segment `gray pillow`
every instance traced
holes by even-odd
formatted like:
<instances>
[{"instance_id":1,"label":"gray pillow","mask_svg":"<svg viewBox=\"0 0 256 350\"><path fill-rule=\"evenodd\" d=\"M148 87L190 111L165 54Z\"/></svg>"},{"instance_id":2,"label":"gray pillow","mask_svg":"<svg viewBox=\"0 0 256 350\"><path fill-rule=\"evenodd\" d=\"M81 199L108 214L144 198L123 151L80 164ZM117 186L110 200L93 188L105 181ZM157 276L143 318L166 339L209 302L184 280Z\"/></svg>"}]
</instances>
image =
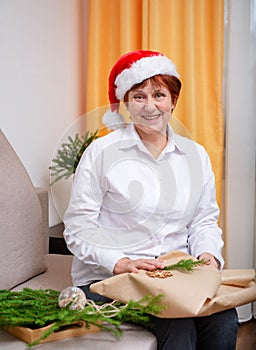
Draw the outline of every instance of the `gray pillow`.
<instances>
[{"instance_id":1,"label":"gray pillow","mask_svg":"<svg viewBox=\"0 0 256 350\"><path fill-rule=\"evenodd\" d=\"M0 289L10 289L15 286L46 270L44 258L45 246L45 240L42 222L42 209L36 192L28 174L18 157L0 129Z\"/></svg>"}]
</instances>

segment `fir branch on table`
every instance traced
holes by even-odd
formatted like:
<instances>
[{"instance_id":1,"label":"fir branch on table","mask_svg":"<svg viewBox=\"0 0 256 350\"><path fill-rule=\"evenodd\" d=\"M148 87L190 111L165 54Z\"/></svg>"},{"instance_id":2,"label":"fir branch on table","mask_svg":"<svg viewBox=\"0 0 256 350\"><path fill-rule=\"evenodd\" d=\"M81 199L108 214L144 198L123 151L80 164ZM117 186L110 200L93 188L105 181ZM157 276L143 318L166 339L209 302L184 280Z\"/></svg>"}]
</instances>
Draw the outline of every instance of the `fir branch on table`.
<instances>
[{"instance_id":1,"label":"fir branch on table","mask_svg":"<svg viewBox=\"0 0 256 350\"><path fill-rule=\"evenodd\" d=\"M165 305L160 305L161 300L164 295L160 294L155 297L147 296L140 300L136 302L136 301L131 300L127 303L125 307L122 308L116 318L122 322L130 322L143 325L147 325L149 323L150 319L149 315L155 315L159 314L162 310L166 309L168 307Z\"/></svg>"},{"instance_id":2,"label":"fir branch on table","mask_svg":"<svg viewBox=\"0 0 256 350\"><path fill-rule=\"evenodd\" d=\"M43 327L53 322L56 318L57 309L59 292L51 290L32 290L28 288L24 288L21 292L15 292L4 290L0 290L0 327L11 325L14 326L19 326L28 327L33 329Z\"/></svg>"},{"instance_id":3,"label":"fir branch on table","mask_svg":"<svg viewBox=\"0 0 256 350\"><path fill-rule=\"evenodd\" d=\"M63 143L57 153L56 157L52 161L53 165L49 167L50 171L50 176L54 178L50 185L51 186L58 181L63 178L68 179L71 175L75 173L76 169L81 158L85 150L89 145L93 141L98 138L98 129L93 133L86 132L86 134L82 136L79 136L78 133L75 135L74 139L69 136L68 138L68 142Z\"/></svg>"},{"instance_id":4,"label":"fir branch on table","mask_svg":"<svg viewBox=\"0 0 256 350\"><path fill-rule=\"evenodd\" d=\"M195 267L205 265L206 263L207 262L203 259L199 260L187 259L183 259L181 260L175 264L169 265L164 267L163 270L177 270L183 272L191 272L193 271Z\"/></svg>"},{"instance_id":5,"label":"fir branch on table","mask_svg":"<svg viewBox=\"0 0 256 350\"><path fill-rule=\"evenodd\" d=\"M148 323L150 319L149 314L157 315L165 306L160 305L161 295L154 297L148 296L138 301L131 301L125 304L119 302L107 303L88 303L83 310L71 310L68 305L64 308L59 308L58 304L58 300L60 292L48 289L46 290L33 290L25 287L21 292L14 292L7 290L0 290L0 327L20 326L35 329L51 325L42 335L40 339L27 346L34 346L54 332L66 326L83 321L86 327L93 325L97 326L101 329L111 331L117 338L123 334L120 328L121 323L126 322L135 322L142 325Z\"/></svg>"}]
</instances>

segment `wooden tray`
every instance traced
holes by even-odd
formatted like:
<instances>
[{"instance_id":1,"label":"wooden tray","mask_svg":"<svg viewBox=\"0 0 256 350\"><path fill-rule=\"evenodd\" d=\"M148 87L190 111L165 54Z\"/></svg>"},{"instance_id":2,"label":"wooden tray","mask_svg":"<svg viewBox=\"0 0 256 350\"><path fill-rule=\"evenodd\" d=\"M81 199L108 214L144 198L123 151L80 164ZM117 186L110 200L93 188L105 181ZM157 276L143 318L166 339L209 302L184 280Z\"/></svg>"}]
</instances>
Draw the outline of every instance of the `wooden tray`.
<instances>
[{"instance_id":1,"label":"wooden tray","mask_svg":"<svg viewBox=\"0 0 256 350\"><path fill-rule=\"evenodd\" d=\"M51 334L45 339L40 341L40 343L48 342L68 338L84 335L85 334L99 332L100 328L94 325L89 325L89 328L85 327L85 324L82 320L81 322L70 324L72 325L62 327L60 330L56 331ZM32 329L25 327L9 327L4 328L7 332L19 338L27 343L30 343L40 339L40 338L45 331L52 326L50 325L44 327L36 329Z\"/></svg>"}]
</instances>

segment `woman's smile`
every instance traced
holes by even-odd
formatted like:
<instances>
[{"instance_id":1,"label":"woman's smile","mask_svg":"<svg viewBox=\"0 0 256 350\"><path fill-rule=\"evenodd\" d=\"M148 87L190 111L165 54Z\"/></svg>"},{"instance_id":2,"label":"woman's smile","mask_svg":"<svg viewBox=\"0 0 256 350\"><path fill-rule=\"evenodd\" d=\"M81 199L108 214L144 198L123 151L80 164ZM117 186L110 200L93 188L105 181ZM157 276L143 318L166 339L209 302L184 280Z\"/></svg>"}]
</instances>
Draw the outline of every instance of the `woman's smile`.
<instances>
[{"instance_id":1,"label":"woman's smile","mask_svg":"<svg viewBox=\"0 0 256 350\"><path fill-rule=\"evenodd\" d=\"M161 116L161 114L156 114L152 115L141 115L142 118L148 121L153 121L158 120Z\"/></svg>"}]
</instances>

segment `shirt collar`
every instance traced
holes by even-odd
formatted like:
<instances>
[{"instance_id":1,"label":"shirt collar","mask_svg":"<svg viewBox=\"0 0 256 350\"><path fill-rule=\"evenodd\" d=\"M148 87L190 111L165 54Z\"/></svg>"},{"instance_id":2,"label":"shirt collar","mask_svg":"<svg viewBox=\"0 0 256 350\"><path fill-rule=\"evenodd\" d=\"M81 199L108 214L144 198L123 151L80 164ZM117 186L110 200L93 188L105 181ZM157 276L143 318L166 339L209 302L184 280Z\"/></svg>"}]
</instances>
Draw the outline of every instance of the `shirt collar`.
<instances>
[{"instance_id":1,"label":"shirt collar","mask_svg":"<svg viewBox=\"0 0 256 350\"><path fill-rule=\"evenodd\" d=\"M168 123L168 142L166 148L169 150L167 151L172 151L175 149L176 149L181 153L186 153L185 147L183 146L183 142L181 142L182 137L174 132L173 128Z\"/></svg>"},{"instance_id":2,"label":"shirt collar","mask_svg":"<svg viewBox=\"0 0 256 350\"><path fill-rule=\"evenodd\" d=\"M123 134L119 149L127 149L136 146L140 148L144 148L145 147L142 142L135 128L133 123L129 123L127 127L123 130ZM183 142L181 142L180 137L180 136L176 134L170 125L168 123L168 142L164 151L165 152L172 152L176 149L180 152L182 153L186 153L185 148L184 146L183 148Z\"/></svg>"}]
</instances>

